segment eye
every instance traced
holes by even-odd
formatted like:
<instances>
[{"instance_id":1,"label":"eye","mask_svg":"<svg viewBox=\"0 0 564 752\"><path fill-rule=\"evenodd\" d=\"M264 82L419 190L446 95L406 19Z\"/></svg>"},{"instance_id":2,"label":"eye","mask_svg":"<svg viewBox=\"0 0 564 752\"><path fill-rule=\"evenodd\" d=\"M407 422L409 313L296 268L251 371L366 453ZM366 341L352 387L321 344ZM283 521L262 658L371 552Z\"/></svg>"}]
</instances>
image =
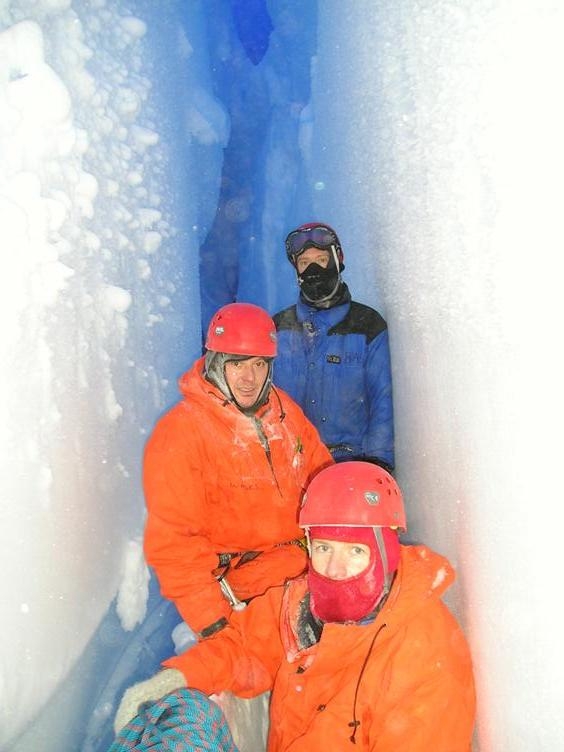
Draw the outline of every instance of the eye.
<instances>
[{"instance_id":1,"label":"eye","mask_svg":"<svg viewBox=\"0 0 564 752\"><path fill-rule=\"evenodd\" d=\"M353 546L351 550L352 554L356 556L360 556L369 554L368 553L368 552L364 547L360 546Z\"/></svg>"},{"instance_id":2,"label":"eye","mask_svg":"<svg viewBox=\"0 0 564 752\"><path fill-rule=\"evenodd\" d=\"M314 543L311 549L317 553L323 553L329 550L329 548L327 544L323 543Z\"/></svg>"}]
</instances>

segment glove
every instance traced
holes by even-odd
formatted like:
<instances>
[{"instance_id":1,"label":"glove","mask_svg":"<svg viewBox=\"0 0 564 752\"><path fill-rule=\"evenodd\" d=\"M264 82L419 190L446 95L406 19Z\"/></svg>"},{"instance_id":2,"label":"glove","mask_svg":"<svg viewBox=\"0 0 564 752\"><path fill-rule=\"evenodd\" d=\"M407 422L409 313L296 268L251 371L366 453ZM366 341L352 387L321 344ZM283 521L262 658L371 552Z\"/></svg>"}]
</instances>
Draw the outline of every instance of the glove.
<instances>
[{"instance_id":1,"label":"glove","mask_svg":"<svg viewBox=\"0 0 564 752\"><path fill-rule=\"evenodd\" d=\"M178 669L164 669L149 679L138 683L132 686L125 691L116 714L114 722L114 730L117 735L138 713L139 706L143 703L149 701L155 701L177 689L186 687L186 681L184 676Z\"/></svg>"}]
</instances>

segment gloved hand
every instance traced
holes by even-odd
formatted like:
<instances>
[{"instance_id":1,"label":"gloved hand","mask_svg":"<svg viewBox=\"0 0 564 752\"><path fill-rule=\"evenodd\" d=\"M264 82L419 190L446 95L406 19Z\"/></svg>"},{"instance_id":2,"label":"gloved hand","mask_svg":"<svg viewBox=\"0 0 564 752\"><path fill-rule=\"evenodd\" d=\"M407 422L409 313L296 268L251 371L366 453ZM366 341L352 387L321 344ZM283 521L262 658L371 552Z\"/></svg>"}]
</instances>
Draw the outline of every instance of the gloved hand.
<instances>
[{"instance_id":1,"label":"gloved hand","mask_svg":"<svg viewBox=\"0 0 564 752\"><path fill-rule=\"evenodd\" d=\"M155 701L175 690L186 686L185 676L178 669L164 669L149 679L135 684L126 690L121 701L114 720L114 730L117 735L125 725L137 715L139 706L146 701Z\"/></svg>"}]
</instances>

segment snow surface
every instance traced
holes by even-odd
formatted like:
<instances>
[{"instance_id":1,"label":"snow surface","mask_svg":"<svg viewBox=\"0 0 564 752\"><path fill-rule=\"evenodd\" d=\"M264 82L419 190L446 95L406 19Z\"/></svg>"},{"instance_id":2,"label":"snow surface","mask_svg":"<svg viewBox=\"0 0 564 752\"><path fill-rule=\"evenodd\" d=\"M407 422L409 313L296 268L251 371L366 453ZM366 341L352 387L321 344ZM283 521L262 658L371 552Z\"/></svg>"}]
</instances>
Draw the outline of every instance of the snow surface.
<instances>
[{"instance_id":1,"label":"snow surface","mask_svg":"<svg viewBox=\"0 0 564 752\"><path fill-rule=\"evenodd\" d=\"M467 630L475 659L479 706L476 751L538 752L564 748L564 650L560 633L561 445L563 364L558 352L561 340L563 120L564 8L560 0L398 0L392 4L358 0L343 13L342 1L278 0L244 5L234 1L8 0L0 4L0 224L5 262L0 281L0 386L0 548L3 566L0 665L0 749L10 752L98 752L108 748L117 699L125 686L155 672L161 659L193 641L170 604L163 602L142 558L143 501L140 480L141 448L157 416L176 399L176 379L200 352L201 328L218 305L236 298L262 304L273 312L295 299L295 283L281 243L288 228L316 216L336 226L345 249L346 277L356 298L379 308L390 325L395 391L398 475L406 494L410 538L424 541L451 558L459 577L449 601ZM249 749L260 751L264 730L251 709L229 709Z\"/></svg>"}]
</instances>

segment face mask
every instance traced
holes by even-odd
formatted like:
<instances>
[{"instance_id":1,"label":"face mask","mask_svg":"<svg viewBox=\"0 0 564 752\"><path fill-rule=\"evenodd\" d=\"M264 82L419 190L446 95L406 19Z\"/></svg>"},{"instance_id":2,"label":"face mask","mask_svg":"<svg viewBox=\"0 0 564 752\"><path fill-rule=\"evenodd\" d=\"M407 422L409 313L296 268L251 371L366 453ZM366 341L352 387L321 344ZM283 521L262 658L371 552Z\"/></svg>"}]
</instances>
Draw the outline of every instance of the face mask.
<instances>
[{"instance_id":1,"label":"face mask","mask_svg":"<svg viewBox=\"0 0 564 752\"><path fill-rule=\"evenodd\" d=\"M310 529L310 536L364 543L370 546L371 554L369 565L360 573L344 580L334 580L314 571L310 560L307 578L310 595L310 607L314 616L324 622L353 622L358 621L373 612L383 596L387 593L386 576L396 571L399 561L400 544L396 532L385 528L381 529L387 560L386 573L384 568L372 528L329 528L318 527Z\"/></svg>"},{"instance_id":2,"label":"face mask","mask_svg":"<svg viewBox=\"0 0 564 752\"><path fill-rule=\"evenodd\" d=\"M310 566L308 573L308 583L310 594L310 607L313 615L324 622L339 622L358 621L373 611L382 594L384 579L381 565L377 567L372 560L368 567L361 573L353 577L342 580L334 580L326 577L317 572Z\"/></svg>"},{"instance_id":3,"label":"face mask","mask_svg":"<svg viewBox=\"0 0 564 752\"><path fill-rule=\"evenodd\" d=\"M322 302L331 298L336 293L339 288L340 282L340 274L336 267L330 264L326 269L315 263L311 263L302 273L298 275L298 282L301 291L306 300L314 303L318 302Z\"/></svg>"}]
</instances>

